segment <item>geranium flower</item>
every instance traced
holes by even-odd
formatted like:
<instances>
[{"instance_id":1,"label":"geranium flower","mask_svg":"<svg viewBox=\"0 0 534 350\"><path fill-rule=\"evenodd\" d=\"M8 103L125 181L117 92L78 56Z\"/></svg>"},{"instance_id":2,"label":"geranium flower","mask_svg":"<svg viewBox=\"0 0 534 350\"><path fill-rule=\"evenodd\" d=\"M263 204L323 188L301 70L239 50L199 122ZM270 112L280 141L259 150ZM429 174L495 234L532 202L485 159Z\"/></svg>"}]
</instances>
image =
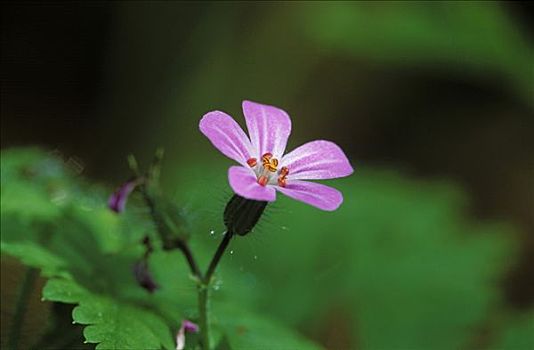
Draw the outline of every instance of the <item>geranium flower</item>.
<instances>
[{"instance_id":1,"label":"geranium flower","mask_svg":"<svg viewBox=\"0 0 534 350\"><path fill-rule=\"evenodd\" d=\"M276 199L276 191L323 210L331 211L337 209L343 200L342 194L334 188L318 183L302 180L319 180L343 177L351 174L353 169L343 151L333 142L322 140L311 141L284 155L287 141L291 131L291 120L286 112L278 108L248 101L244 101L242 106L250 139L232 117L222 111L212 111L203 116L199 125L201 131L220 152L242 165L229 167L228 177L230 185L235 193L247 199L272 202Z\"/></svg>"}]
</instances>

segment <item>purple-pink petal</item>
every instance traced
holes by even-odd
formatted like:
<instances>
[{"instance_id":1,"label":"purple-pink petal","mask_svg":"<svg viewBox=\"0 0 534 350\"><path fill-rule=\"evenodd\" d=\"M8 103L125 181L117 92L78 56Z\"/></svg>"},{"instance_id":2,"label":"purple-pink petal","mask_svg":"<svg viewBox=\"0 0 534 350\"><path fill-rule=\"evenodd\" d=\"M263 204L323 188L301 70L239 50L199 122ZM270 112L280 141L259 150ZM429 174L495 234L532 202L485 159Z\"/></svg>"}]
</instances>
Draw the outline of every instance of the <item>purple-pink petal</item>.
<instances>
[{"instance_id":1,"label":"purple-pink petal","mask_svg":"<svg viewBox=\"0 0 534 350\"><path fill-rule=\"evenodd\" d=\"M199 326L196 324L186 319L182 321L182 326L186 332L191 333L197 333L199 330Z\"/></svg>"},{"instance_id":2,"label":"purple-pink petal","mask_svg":"<svg viewBox=\"0 0 534 350\"><path fill-rule=\"evenodd\" d=\"M139 182L136 180L131 180L126 182L111 195L108 201L108 207L113 211L117 213L122 213L125 209L126 203L128 198L130 194L135 188Z\"/></svg>"},{"instance_id":3,"label":"purple-pink petal","mask_svg":"<svg viewBox=\"0 0 534 350\"><path fill-rule=\"evenodd\" d=\"M199 331L199 329L198 325L188 320L183 320L180 328L176 335L176 350L184 350L185 348L185 343L186 339L185 334L188 333L194 332L195 333Z\"/></svg>"},{"instance_id":4,"label":"purple-pink petal","mask_svg":"<svg viewBox=\"0 0 534 350\"><path fill-rule=\"evenodd\" d=\"M260 201L274 201L276 198L276 190L271 186L262 186L257 183L257 178L251 169L239 166L233 166L229 168L228 175L230 185L234 192L240 196L248 199Z\"/></svg>"},{"instance_id":5,"label":"purple-pink petal","mask_svg":"<svg viewBox=\"0 0 534 350\"><path fill-rule=\"evenodd\" d=\"M286 187L276 187L278 190L287 196L326 211L332 211L337 209L343 201L343 197L340 191L328 186L318 183L297 180L295 181L291 181L287 183Z\"/></svg>"},{"instance_id":6,"label":"purple-pink petal","mask_svg":"<svg viewBox=\"0 0 534 350\"><path fill-rule=\"evenodd\" d=\"M332 142L323 140L315 140L307 143L293 150L282 158L281 165L288 167L289 171L288 180L308 179L329 179L342 177L350 175L353 171L353 169L344 153L339 146Z\"/></svg>"},{"instance_id":7,"label":"purple-pink petal","mask_svg":"<svg viewBox=\"0 0 534 350\"><path fill-rule=\"evenodd\" d=\"M265 153L272 153L274 157L280 159L284 153L289 135L291 131L291 120L286 112L278 108L268 105L264 105L249 101L244 101L242 105L250 138L253 148L257 153L253 156L259 159Z\"/></svg>"},{"instance_id":8,"label":"purple-pink petal","mask_svg":"<svg viewBox=\"0 0 534 350\"><path fill-rule=\"evenodd\" d=\"M220 111L213 111L204 115L200 122L199 127L201 131L211 142L215 147L225 155L241 164L246 165L246 161L251 157L251 146L250 141L244 132L234 119L225 113Z\"/></svg>"}]
</instances>

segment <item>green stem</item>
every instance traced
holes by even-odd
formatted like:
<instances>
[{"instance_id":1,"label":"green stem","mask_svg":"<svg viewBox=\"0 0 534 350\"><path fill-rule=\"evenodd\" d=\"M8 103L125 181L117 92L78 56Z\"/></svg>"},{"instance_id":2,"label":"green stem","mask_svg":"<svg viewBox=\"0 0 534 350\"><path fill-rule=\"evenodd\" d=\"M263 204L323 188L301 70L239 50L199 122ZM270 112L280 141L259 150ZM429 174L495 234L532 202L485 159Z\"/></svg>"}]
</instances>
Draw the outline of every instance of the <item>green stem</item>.
<instances>
[{"instance_id":1,"label":"green stem","mask_svg":"<svg viewBox=\"0 0 534 350\"><path fill-rule=\"evenodd\" d=\"M209 321L209 307L208 303L209 295L209 285L212 277L221 258L229 244L233 234L232 232L227 232L224 236L211 261L207 271L198 287L199 317L200 335L202 348L205 350L210 350Z\"/></svg>"},{"instance_id":2,"label":"green stem","mask_svg":"<svg viewBox=\"0 0 534 350\"><path fill-rule=\"evenodd\" d=\"M28 300L34 288L35 282L38 276L38 270L34 268L27 268L18 296L16 303L12 324L10 329L9 344L8 349L15 350L19 348L19 343L21 330L25 317L27 309Z\"/></svg>"},{"instance_id":3,"label":"green stem","mask_svg":"<svg viewBox=\"0 0 534 350\"><path fill-rule=\"evenodd\" d=\"M189 247L185 241L179 240L177 243L178 248L180 249L186 258L187 261L193 274L199 279L201 279L202 275L200 270Z\"/></svg>"},{"instance_id":4,"label":"green stem","mask_svg":"<svg viewBox=\"0 0 534 350\"><path fill-rule=\"evenodd\" d=\"M203 280L206 285L208 285L215 270L230 241L233 236L233 232L226 232L214 256L213 257L206 273Z\"/></svg>"},{"instance_id":5,"label":"green stem","mask_svg":"<svg viewBox=\"0 0 534 350\"><path fill-rule=\"evenodd\" d=\"M180 239L171 242L173 247L179 248L184 255L189 265L192 272L199 280L198 289L199 321L200 337L202 349L206 350L210 350L209 319L209 284L218 264L230 242L233 236L233 232L226 232L210 263L205 275L202 274L188 245L184 240ZM166 234L165 230L162 226L161 219L157 210L154 200L146 188L146 184L142 184L140 188L141 192L148 207L153 220L162 239L166 240Z\"/></svg>"},{"instance_id":6,"label":"green stem","mask_svg":"<svg viewBox=\"0 0 534 350\"><path fill-rule=\"evenodd\" d=\"M199 314L199 318L200 338L202 349L206 350L210 350L210 341L208 319L208 292L209 286L202 283L198 285L198 296Z\"/></svg>"}]
</instances>

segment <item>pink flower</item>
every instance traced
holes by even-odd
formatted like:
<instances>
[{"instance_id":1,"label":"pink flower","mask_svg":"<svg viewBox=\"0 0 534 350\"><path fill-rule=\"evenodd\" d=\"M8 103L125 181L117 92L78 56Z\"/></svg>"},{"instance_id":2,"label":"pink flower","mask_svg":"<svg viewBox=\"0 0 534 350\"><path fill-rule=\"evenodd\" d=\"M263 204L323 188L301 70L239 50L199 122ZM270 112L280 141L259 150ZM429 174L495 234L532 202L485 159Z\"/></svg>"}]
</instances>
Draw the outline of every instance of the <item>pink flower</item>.
<instances>
[{"instance_id":1,"label":"pink flower","mask_svg":"<svg viewBox=\"0 0 534 350\"><path fill-rule=\"evenodd\" d=\"M180 328L176 336L176 344L177 342L176 350L183 350L185 347L185 334L188 333L198 333L199 329L198 325L188 320L183 320Z\"/></svg>"},{"instance_id":2,"label":"pink flower","mask_svg":"<svg viewBox=\"0 0 534 350\"><path fill-rule=\"evenodd\" d=\"M138 179L134 179L126 182L119 187L110 197L108 201L108 207L113 211L117 213L122 213L125 209L127 200L132 191L135 189L138 184Z\"/></svg>"},{"instance_id":3,"label":"pink flower","mask_svg":"<svg viewBox=\"0 0 534 350\"><path fill-rule=\"evenodd\" d=\"M331 211L337 209L343 200L342 194L336 189L317 183L302 180L319 180L343 177L351 174L353 169L343 151L333 142L321 140L311 141L284 155L287 141L291 131L291 120L286 112L278 108L248 101L244 101L242 106L250 139L236 122L226 113L219 111L208 112L200 121L200 130L218 150L242 165L229 167L228 177L230 185L236 194L248 199L273 202L276 198L276 191L323 210Z\"/></svg>"}]
</instances>

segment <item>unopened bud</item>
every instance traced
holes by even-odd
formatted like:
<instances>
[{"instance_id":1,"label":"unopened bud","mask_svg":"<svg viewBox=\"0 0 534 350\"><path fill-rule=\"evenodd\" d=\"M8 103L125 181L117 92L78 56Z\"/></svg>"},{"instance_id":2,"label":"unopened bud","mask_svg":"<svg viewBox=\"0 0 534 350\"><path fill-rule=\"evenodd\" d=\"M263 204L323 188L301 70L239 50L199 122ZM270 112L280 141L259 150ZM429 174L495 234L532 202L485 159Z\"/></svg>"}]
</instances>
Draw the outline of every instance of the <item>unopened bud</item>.
<instances>
[{"instance_id":1,"label":"unopened bud","mask_svg":"<svg viewBox=\"0 0 534 350\"><path fill-rule=\"evenodd\" d=\"M134 179L126 182L113 193L110 197L108 201L108 206L113 212L120 213L124 211L129 196L138 184L140 182L136 179Z\"/></svg>"},{"instance_id":2,"label":"unopened bud","mask_svg":"<svg viewBox=\"0 0 534 350\"><path fill-rule=\"evenodd\" d=\"M150 293L152 293L159 288L148 268L148 263L146 259L139 260L141 261L136 262L133 268L134 275L136 280L139 285Z\"/></svg>"}]
</instances>

